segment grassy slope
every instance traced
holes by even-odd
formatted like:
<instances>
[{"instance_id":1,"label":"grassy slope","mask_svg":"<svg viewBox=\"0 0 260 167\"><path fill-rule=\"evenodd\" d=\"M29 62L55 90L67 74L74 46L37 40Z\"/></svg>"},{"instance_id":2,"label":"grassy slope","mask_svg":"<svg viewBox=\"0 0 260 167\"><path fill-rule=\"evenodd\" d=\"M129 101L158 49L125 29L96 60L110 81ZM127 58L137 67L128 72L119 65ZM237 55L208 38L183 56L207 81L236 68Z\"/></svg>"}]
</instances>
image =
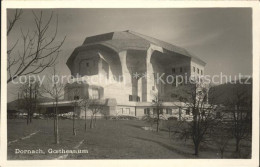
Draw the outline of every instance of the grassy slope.
<instances>
[{"instance_id":1,"label":"grassy slope","mask_svg":"<svg viewBox=\"0 0 260 167\"><path fill-rule=\"evenodd\" d=\"M162 131L158 133L144 130L140 127L146 126L144 122L140 121L126 120L122 121L100 120L97 121L97 127L94 129L87 129L87 133L84 132L84 120L76 120L77 136L72 136L72 120L61 120L59 125L60 137L60 144L58 145L54 144L53 129L53 120L33 120L33 125L26 126L25 120L8 120L8 142L22 137L39 130L40 132L28 139L12 143L8 148L8 159L53 159L58 157L62 154L48 154L46 150L50 148L55 149L71 149L77 145L81 140L85 140L79 149L88 149L89 153L87 154L69 154L68 159L121 159L119 158L128 159L145 159L149 158L153 159L170 158L172 159L177 158L197 158L193 156L193 146L191 142L184 143L183 141L169 139L168 132ZM218 156L215 149L203 146L201 149L200 158L218 158ZM29 155L19 154L14 154L15 148L24 149L41 149L45 151L46 155L40 154Z\"/></svg>"}]
</instances>

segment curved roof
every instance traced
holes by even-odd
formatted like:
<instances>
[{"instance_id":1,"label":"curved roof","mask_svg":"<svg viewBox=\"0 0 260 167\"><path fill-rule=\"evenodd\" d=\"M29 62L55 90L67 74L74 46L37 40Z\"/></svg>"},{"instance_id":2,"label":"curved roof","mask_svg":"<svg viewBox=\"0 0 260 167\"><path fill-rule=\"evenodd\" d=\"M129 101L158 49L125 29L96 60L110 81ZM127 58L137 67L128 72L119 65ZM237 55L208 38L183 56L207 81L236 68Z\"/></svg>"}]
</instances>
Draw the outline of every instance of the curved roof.
<instances>
[{"instance_id":1,"label":"curved roof","mask_svg":"<svg viewBox=\"0 0 260 167\"><path fill-rule=\"evenodd\" d=\"M81 46L76 48L73 52L69 59L68 59L67 63L68 67L71 61L72 62L75 57L80 50L83 50L89 47L97 45L102 45L111 49L118 53L122 51L132 49L141 50L145 50L149 49L150 45L153 44L171 52L177 53L191 58L196 60L204 65L207 64L196 56L192 54L185 49L171 44L151 37L147 36L128 30L124 31L107 33L93 36L89 37L87 37Z\"/></svg>"}]
</instances>

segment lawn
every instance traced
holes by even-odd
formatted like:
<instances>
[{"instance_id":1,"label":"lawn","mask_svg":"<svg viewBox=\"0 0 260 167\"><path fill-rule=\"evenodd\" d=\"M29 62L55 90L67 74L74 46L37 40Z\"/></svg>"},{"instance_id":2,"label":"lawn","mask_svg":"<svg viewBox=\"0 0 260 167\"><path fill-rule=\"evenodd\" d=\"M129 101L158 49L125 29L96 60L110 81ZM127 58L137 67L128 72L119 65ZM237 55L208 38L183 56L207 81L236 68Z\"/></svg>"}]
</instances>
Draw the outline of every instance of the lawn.
<instances>
[{"instance_id":1,"label":"lawn","mask_svg":"<svg viewBox=\"0 0 260 167\"><path fill-rule=\"evenodd\" d=\"M72 120L60 120L59 124L60 144L54 144L53 120L33 120L32 124L26 126L26 120L8 120L8 142L15 141L8 145L8 160L20 160L24 159L28 160L37 159L55 159L65 154L52 154L48 153L48 149L61 149L68 150L75 149L88 150L88 153L80 154L67 154L66 159L170 159L203 158L221 158L216 148L212 146L201 145L199 158L193 155L193 146L190 140L186 142L170 138L167 131L156 132L143 130L142 127L147 126L145 122L138 120L97 120L97 127L93 129L88 128L86 133L84 130L84 120L76 120L76 128L77 132L76 136L73 136L72 129ZM15 149L25 150L40 149L44 150L44 154L15 154ZM24 137L34 133L36 133L28 137ZM234 148L230 148L231 151ZM87 123L89 124L89 119Z\"/></svg>"}]
</instances>

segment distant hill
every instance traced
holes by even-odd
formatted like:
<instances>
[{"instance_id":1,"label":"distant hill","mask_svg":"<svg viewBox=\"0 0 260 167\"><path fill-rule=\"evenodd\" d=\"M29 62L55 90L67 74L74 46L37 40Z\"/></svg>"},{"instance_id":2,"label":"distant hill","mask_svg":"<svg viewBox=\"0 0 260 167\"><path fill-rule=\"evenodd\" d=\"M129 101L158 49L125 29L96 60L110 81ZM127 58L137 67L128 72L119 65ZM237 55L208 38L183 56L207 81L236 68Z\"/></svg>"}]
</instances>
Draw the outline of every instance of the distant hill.
<instances>
[{"instance_id":1,"label":"distant hill","mask_svg":"<svg viewBox=\"0 0 260 167\"><path fill-rule=\"evenodd\" d=\"M227 83L215 86L212 87L209 92L209 101L218 104L224 104L228 102L229 100L233 100L238 97L237 96L237 95L241 95L246 96L246 103L251 103L252 101L252 78L250 78L248 82L249 84L245 84L246 79L241 79L242 83L239 83L238 80L230 83Z\"/></svg>"}]
</instances>

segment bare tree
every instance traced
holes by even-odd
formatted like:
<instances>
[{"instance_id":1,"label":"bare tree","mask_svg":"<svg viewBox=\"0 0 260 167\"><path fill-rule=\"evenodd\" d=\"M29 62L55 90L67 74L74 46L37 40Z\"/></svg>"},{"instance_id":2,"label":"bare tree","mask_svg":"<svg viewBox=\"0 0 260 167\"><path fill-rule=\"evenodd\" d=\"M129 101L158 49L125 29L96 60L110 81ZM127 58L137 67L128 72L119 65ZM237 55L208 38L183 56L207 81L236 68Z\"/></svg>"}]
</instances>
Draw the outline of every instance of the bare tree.
<instances>
[{"instance_id":1,"label":"bare tree","mask_svg":"<svg viewBox=\"0 0 260 167\"><path fill-rule=\"evenodd\" d=\"M84 117L85 123L84 128L86 133L87 127L87 111L89 107L91 100L90 101L89 97L85 96L86 97L83 97L79 103L80 107L84 110L85 114Z\"/></svg>"},{"instance_id":2,"label":"bare tree","mask_svg":"<svg viewBox=\"0 0 260 167\"><path fill-rule=\"evenodd\" d=\"M40 87L39 82L33 81L29 81L20 86L18 91L19 107L20 108L27 110L27 125L32 122L33 115L37 108L39 102L38 97Z\"/></svg>"},{"instance_id":3,"label":"bare tree","mask_svg":"<svg viewBox=\"0 0 260 167\"><path fill-rule=\"evenodd\" d=\"M181 120L179 124L178 130L176 130L176 134L178 135L180 139L185 139L186 142L186 140L191 138L193 142L194 146L194 153L197 157L199 154L199 149L201 142L207 142L209 129L213 126L214 126L215 121L215 117L213 115L214 105L212 104L207 104L207 92L209 88L206 84L202 83L202 81L194 81L194 83L189 84L181 86L173 90L172 97L181 102L185 105L183 106L177 106L180 107L184 107L192 110L192 116L193 116L191 121L187 121L186 119Z\"/></svg>"},{"instance_id":4,"label":"bare tree","mask_svg":"<svg viewBox=\"0 0 260 167\"><path fill-rule=\"evenodd\" d=\"M154 108L155 106L154 110L155 108L155 113L156 115L154 120L156 123L156 131L159 132L159 126L161 117L163 114L162 101L160 96L159 93L155 93L157 94L154 94L153 103Z\"/></svg>"},{"instance_id":5,"label":"bare tree","mask_svg":"<svg viewBox=\"0 0 260 167\"><path fill-rule=\"evenodd\" d=\"M243 140L247 140L247 139L251 140L252 126L252 91L251 93L252 88L250 84L250 86L247 85L237 84L233 85L232 92L232 94L228 97L227 97L225 105L227 109L224 111L230 114L231 116L231 120L230 125L232 134L235 139L236 143L236 148L235 150L238 154L240 157L240 142Z\"/></svg>"},{"instance_id":6,"label":"bare tree","mask_svg":"<svg viewBox=\"0 0 260 167\"><path fill-rule=\"evenodd\" d=\"M80 96L79 95L79 90L77 87L76 89L72 89L74 92L73 91L74 95L74 104L73 119L73 135L76 136L75 119L76 113L76 112L78 105Z\"/></svg>"},{"instance_id":7,"label":"bare tree","mask_svg":"<svg viewBox=\"0 0 260 167\"><path fill-rule=\"evenodd\" d=\"M163 116L163 111L162 102L164 101L162 101L160 96L158 92L154 93L153 94L153 98L152 103L153 111L150 111L150 108L145 109L145 114L146 114L143 118L143 120L149 124L151 128L152 129L153 129L153 125L156 125L156 132L159 132L160 123ZM151 113L152 112L154 113Z\"/></svg>"},{"instance_id":8,"label":"bare tree","mask_svg":"<svg viewBox=\"0 0 260 167\"><path fill-rule=\"evenodd\" d=\"M230 127L228 123L223 121L224 120L219 120L221 121L217 121L214 127L210 129L210 135L211 139L213 142L217 147L220 153L222 160L224 157L224 153L226 150L229 143L232 138L232 135L230 133Z\"/></svg>"},{"instance_id":9,"label":"bare tree","mask_svg":"<svg viewBox=\"0 0 260 167\"><path fill-rule=\"evenodd\" d=\"M168 131L169 138L171 138L171 133L174 128L175 126L176 128L178 121L177 123L177 118L173 118L175 119L165 120L164 122L164 126Z\"/></svg>"},{"instance_id":10,"label":"bare tree","mask_svg":"<svg viewBox=\"0 0 260 167\"><path fill-rule=\"evenodd\" d=\"M66 37L65 37L59 42L57 42L58 22L58 15L56 20L55 31L50 30L51 24L53 17L53 12L49 17L46 22L41 10L38 15L32 10L34 17L35 30L31 31L28 30L25 34L21 28L21 50L19 46L17 53L14 55L14 51L19 41L18 39L15 44L10 48L8 49L7 54L8 55L7 59L7 63L8 78L7 83L8 83L20 76L32 74L39 74L47 68L53 66L59 54L61 48L64 42ZM9 20L7 30L7 37L10 34L17 22L21 18L23 11L17 9L13 17ZM50 31L55 33L49 33Z\"/></svg>"},{"instance_id":11,"label":"bare tree","mask_svg":"<svg viewBox=\"0 0 260 167\"><path fill-rule=\"evenodd\" d=\"M42 86L42 90L41 88L43 94L53 99L54 100L53 104L54 110L54 131L55 143L58 144L59 144L59 136L58 119L59 121L58 116L59 112L58 111L58 104L60 100L64 95L64 89L66 85L66 84L61 82L56 76L57 76L55 66L53 69L53 75L48 78L48 82L44 85Z\"/></svg>"},{"instance_id":12,"label":"bare tree","mask_svg":"<svg viewBox=\"0 0 260 167\"><path fill-rule=\"evenodd\" d=\"M91 116L90 127L91 129L96 127L96 117L97 113L101 112L103 110L103 106L102 102L101 102L97 99L92 99L91 101L91 105L90 103L89 108L91 112Z\"/></svg>"},{"instance_id":13,"label":"bare tree","mask_svg":"<svg viewBox=\"0 0 260 167\"><path fill-rule=\"evenodd\" d=\"M11 31L16 23L21 17L22 13L22 10L20 9L16 9L15 12L14 16L12 16L14 17L8 20L7 35L8 36Z\"/></svg>"},{"instance_id":14,"label":"bare tree","mask_svg":"<svg viewBox=\"0 0 260 167\"><path fill-rule=\"evenodd\" d=\"M110 116L110 115L108 111L104 109L104 105L102 109L100 112L103 116L105 120L109 120Z\"/></svg>"}]
</instances>

